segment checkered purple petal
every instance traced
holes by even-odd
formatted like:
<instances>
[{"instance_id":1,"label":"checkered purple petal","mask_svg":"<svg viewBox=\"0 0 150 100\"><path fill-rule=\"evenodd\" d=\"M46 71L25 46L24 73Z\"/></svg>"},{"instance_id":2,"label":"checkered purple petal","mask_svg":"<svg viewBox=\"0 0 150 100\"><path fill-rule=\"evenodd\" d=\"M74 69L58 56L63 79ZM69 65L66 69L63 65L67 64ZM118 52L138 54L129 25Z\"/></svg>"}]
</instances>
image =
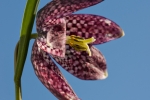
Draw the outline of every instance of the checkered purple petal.
<instances>
[{"instance_id":1,"label":"checkered purple petal","mask_svg":"<svg viewBox=\"0 0 150 100\"><path fill-rule=\"evenodd\" d=\"M57 63L58 63L66 70L70 73L77 77L78 78L84 80L90 80L105 79L107 76L106 62L104 57L100 52L99 50L92 46L90 46L91 54L93 55L89 56L87 52L85 51L80 52L75 50L71 47L68 45L66 45L66 54L64 58L61 58L57 56L53 56L53 57Z\"/></svg>"},{"instance_id":2,"label":"checkered purple petal","mask_svg":"<svg viewBox=\"0 0 150 100\"><path fill-rule=\"evenodd\" d=\"M34 70L36 74L39 79L47 89L51 91L51 93L52 93L60 100L79 100L79 99L74 92L62 74L58 68L52 60L49 55L49 54L41 50L37 45L36 41L35 40L32 50L31 60L34 68Z\"/></svg>"}]
</instances>

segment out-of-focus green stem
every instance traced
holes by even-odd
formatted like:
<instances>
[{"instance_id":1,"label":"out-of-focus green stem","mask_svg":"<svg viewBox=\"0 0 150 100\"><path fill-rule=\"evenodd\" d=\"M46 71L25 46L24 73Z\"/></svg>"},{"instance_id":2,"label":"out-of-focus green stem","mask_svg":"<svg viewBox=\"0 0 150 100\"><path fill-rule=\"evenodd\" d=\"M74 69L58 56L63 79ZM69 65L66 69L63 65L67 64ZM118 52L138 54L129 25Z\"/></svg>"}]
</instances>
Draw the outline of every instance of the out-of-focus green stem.
<instances>
[{"instance_id":1,"label":"out-of-focus green stem","mask_svg":"<svg viewBox=\"0 0 150 100\"><path fill-rule=\"evenodd\" d=\"M15 55L15 63L14 61L15 66L14 70L15 74L14 76L15 86L16 100L22 100L21 91L21 79L22 73L24 66L24 65L26 58L28 50L29 40L30 42L30 37L32 30L34 21L37 8L40 0L27 0L27 2L24 14L22 25L21 29L20 38L18 45L16 48Z\"/></svg>"},{"instance_id":2,"label":"out-of-focus green stem","mask_svg":"<svg viewBox=\"0 0 150 100\"><path fill-rule=\"evenodd\" d=\"M37 33L33 33L32 35L31 33L30 39L35 39L39 36L38 35Z\"/></svg>"},{"instance_id":3,"label":"out-of-focus green stem","mask_svg":"<svg viewBox=\"0 0 150 100\"><path fill-rule=\"evenodd\" d=\"M16 96L16 100L19 99L17 100L22 100L21 87L21 80L20 80L16 83L15 84L15 90ZM14 73L15 73L17 62L18 53L19 41L18 42L15 49L14 56Z\"/></svg>"},{"instance_id":4,"label":"out-of-focus green stem","mask_svg":"<svg viewBox=\"0 0 150 100\"><path fill-rule=\"evenodd\" d=\"M16 69L17 63L18 51L19 45L19 40L15 48L14 57L14 74ZM38 35L37 33L33 33L30 35L30 39L35 39L39 36Z\"/></svg>"},{"instance_id":5,"label":"out-of-focus green stem","mask_svg":"<svg viewBox=\"0 0 150 100\"><path fill-rule=\"evenodd\" d=\"M15 48L14 57L14 72L15 72L17 64L18 51L19 45L19 40ZM35 39L39 36L38 35L37 33L33 33L30 35L30 39Z\"/></svg>"},{"instance_id":6,"label":"out-of-focus green stem","mask_svg":"<svg viewBox=\"0 0 150 100\"><path fill-rule=\"evenodd\" d=\"M14 70L15 72L15 66L16 68L17 62L18 52L19 42L18 40L18 42L15 49L14 56L14 67L15 65ZM38 35L37 33L33 33L30 35L30 39L35 39L39 36Z\"/></svg>"},{"instance_id":7,"label":"out-of-focus green stem","mask_svg":"<svg viewBox=\"0 0 150 100\"><path fill-rule=\"evenodd\" d=\"M19 42L19 40L15 48L14 57L14 71L15 73L17 62L18 52ZM33 33L30 35L30 39L36 39L38 35L37 33Z\"/></svg>"}]
</instances>

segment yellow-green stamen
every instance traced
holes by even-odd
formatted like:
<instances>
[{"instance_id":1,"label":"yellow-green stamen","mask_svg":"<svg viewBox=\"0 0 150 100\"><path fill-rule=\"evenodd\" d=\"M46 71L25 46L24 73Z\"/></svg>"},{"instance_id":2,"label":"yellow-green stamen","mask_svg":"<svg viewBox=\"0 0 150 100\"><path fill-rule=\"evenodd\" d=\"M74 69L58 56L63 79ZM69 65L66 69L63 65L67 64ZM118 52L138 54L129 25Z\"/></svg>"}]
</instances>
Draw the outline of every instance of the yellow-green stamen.
<instances>
[{"instance_id":1,"label":"yellow-green stamen","mask_svg":"<svg viewBox=\"0 0 150 100\"><path fill-rule=\"evenodd\" d=\"M89 48L88 44L93 43L95 41L94 37L93 37L86 39L83 38L79 36L71 35L72 36L67 36L66 43L67 44L68 44L77 51L87 51L89 55L90 56L91 56L91 52Z\"/></svg>"}]
</instances>

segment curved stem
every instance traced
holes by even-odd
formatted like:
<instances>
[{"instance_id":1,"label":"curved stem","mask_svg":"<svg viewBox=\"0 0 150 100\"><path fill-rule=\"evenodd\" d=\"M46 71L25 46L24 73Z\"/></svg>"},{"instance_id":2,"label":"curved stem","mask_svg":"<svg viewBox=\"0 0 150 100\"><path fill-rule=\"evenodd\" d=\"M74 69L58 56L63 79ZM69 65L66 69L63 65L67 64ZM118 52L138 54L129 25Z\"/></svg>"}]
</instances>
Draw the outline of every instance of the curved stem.
<instances>
[{"instance_id":1,"label":"curved stem","mask_svg":"<svg viewBox=\"0 0 150 100\"><path fill-rule=\"evenodd\" d=\"M29 40L30 42L30 36L31 34L34 21L36 12L38 5L38 4L40 0L28 0L26 6L23 19L21 30L20 39L18 45L17 47L16 45L15 57L14 62L15 66L14 71L15 73L14 78L15 86L16 100L22 100L21 91L21 78L23 69L27 54L28 50Z\"/></svg>"},{"instance_id":2,"label":"curved stem","mask_svg":"<svg viewBox=\"0 0 150 100\"><path fill-rule=\"evenodd\" d=\"M19 81L15 83L15 91L16 95L15 93L16 97L16 100L17 100L18 97L18 100L22 100L21 87L21 80L19 80ZM15 73L17 62L18 52L19 44L19 40L15 48L14 57L14 73Z\"/></svg>"},{"instance_id":3,"label":"curved stem","mask_svg":"<svg viewBox=\"0 0 150 100\"><path fill-rule=\"evenodd\" d=\"M21 80L20 80L16 83L15 88L16 98L20 98L18 99L20 100L22 99L21 88ZM14 74L16 69L17 64L18 50L19 46L19 42L18 40L16 47L15 46L14 59ZM30 39L34 39L37 38L37 33L33 33L35 34L31 34Z\"/></svg>"},{"instance_id":4,"label":"curved stem","mask_svg":"<svg viewBox=\"0 0 150 100\"><path fill-rule=\"evenodd\" d=\"M14 71L15 73L17 63L18 51L19 45L19 41L18 41L15 48L14 57ZM33 33L30 35L30 39L36 39L38 35L37 33Z\"/></svg>"}]
</instances>

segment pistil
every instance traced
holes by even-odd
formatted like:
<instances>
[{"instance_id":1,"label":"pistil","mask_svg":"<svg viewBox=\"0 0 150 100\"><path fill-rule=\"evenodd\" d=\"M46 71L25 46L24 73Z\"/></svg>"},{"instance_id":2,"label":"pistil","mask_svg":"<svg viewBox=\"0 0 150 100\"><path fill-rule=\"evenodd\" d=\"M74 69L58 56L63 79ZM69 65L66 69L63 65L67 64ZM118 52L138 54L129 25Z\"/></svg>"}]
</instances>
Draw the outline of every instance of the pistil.
<instances>
[{"instance_id":1,"label":"pistil","mask_svg":"<svg viewBox=\"0 0 150 100\"><path fill-rule=\"evenodd\" d=\"M88 44L92 43L97 39L93 39L95 38L93 37L86 39L83 38L79 36L71 35L72 36L67 36L66 40L66 44L68 44L77 51L87 51L89 55L90 56L91 56L91 52L89 48L89 45Z\"/></svg>"}]
</instances>

